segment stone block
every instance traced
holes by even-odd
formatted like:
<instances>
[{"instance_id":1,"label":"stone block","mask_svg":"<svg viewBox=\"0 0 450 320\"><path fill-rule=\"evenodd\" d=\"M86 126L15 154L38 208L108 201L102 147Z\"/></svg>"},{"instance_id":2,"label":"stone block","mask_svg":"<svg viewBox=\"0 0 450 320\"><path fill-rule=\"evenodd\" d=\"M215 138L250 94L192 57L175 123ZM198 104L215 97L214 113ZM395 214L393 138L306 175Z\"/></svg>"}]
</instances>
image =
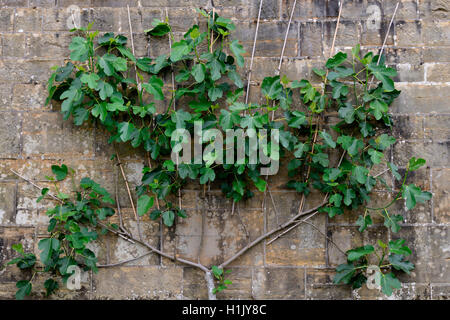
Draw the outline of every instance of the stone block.
<instances>
[{"instance_id":1,"label":"stone block","mask_svg":"<svg viewBox=\"0 0 450 320\"><path fill-rule=\"evenodd\" d=\"M448 224L450 221L450 213L449 209L450 203L449 189L450 175L450 169L446 168L442 169L432 169L432 184L433 196L432 203L433 201L434 220L438 223L443 224L441 223Z\"/></svg>"},{"instance_id":2,"label":"stone block","mask_svg":"<svg viewBox=\"0 0 450 320\"><path fill-rule=\"evenodd\" d=\"M350 300L352 297L351 292L351 288L346 285L334 285L333 280L335 272L334 269L306 269L306 299L309 299L313 300L317 299L324 300Z\"/></svg>"},{"instance_id":3,"label":"stone block","mask_svg":"<svg viewBox=\"0 0 450 320\"><path fill-rule=\"evenodd\" d=\"M3 158L17 158L20 152L21 143L20 140L20 134L22 113L2 112L0 118L0 135L2 139L0 142L0 156Z\"/></svg>"},{"instance_id":4,"label":"stone block","mask_svg":"<svg viewBox=\"0 0 450 320\"><path fill-rule=\"evenodd\" d=\"M9 224L14 223L15 217L16 191L16 187L15 183L0 183L0 225L5 225Z\"/></svg>"},{"instance_id":5,"label":"stone block","mask_svg":"<svg viewBox=\"0 0 450 320\"><path fill-rule=\"evenodd\" d=\"M16 9L14 17L14 32L27 32L31 31L33 32L37 32L41 31L42 27L42 11L38 8L20 8Z\"/></svg>"},{"instance_id":6,"label":"stone block","mask_svg":"<svg viewBox=\"0 0 450 320\"><path fill-rule=\"evenodd\" d=\"M436 166L448 166L449 163L448 158L448 154L449 150L447 141L443 142L408 142L398 141L394 146L394 163L406 163L410 158L414 156L417 158L424 158L427 162L427 166L435 167Z\"/></svg>"},{"instance_id":7,"label":"stone block","mask_svg":"<svg viewBox=\"0 0 450 320\"><path fill-rule=\"evenodd\" d=\"M100 269L98 273L94 275L94 289L92 293L92 299L106 299L112 300L129 299L182 299L182 288L180 285L183 280L183 269L179 267L133 266L121 266L123 267L105 268Z\"/></svg>"},{"instance_id":8,"label":"stone block","mask_svg":"<svg viewBox=\"0 0 450 320\"><path fill-rule=\"evenodd\" d=\"M391 112L408 114L415 113L426 113L426 114L434 112L439 113L443 113L447 112L447 102L449 98L449 91L447 85L428 85L404 83L400 83L396 85L397 89L402 91L400 95L393 103L391 107Z\"/></svg>"},{"instance_id":9,"label":"stone block","mask_svg":"<svg viewBox=\"0 0 450 320\"><path fill-rule=\"evenodd\" d=\"M450 75L449 77L450 69L450 64L447 63L443 64L441 63L437 64L433 63L431 64L427 64L426 66L427 74L426 72L427 77L426 77L425 81L434 82L450 82Z\"/></svg>"},{"instance_id":10,"label":"stone block","mask_svg":"<svg viewBox=\"0 0 450 320\"><path fill-rule=\"evenodd\" d=\"M254 270L253 287L253 295L255 299L305 299L305 269L301 268L257 268Z\"/></svg>"}]
</instances>

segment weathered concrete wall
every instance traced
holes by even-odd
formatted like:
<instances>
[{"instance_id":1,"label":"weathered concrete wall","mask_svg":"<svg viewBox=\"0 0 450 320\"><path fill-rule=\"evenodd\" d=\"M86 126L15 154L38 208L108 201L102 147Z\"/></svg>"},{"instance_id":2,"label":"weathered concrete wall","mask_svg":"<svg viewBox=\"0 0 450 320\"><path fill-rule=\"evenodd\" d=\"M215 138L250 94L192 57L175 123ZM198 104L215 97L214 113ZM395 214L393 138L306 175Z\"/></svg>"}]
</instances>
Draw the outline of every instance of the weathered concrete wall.
<instances>
[{"instance_id":1,"label":"weathered concrete wall","mask_svg":"<svg viewBox=\"0 0 450 320\"><path fill-rule=\"evenodd\" d=\"M126 4L130 5L137 55L155 56L169 50L166 41L147 41L141 32L149 27L153 18L163 18L167 9L175 31L181 32L198 19L194 8L208 4L207 0L1 0L0 30L0 264L12 257L11 244L22 241L28 249L37 251L37 243L46 231L45 202L36 205L37 190L10 172L10 167L42 184L53 163L65 163L76 170L79 177L90 175L113 193L117 191L131 231L136 229L123 181L116 167L109 159L113 152L104 133L97 128L76 128L64 121L57 110L44 106L46 81L52 65L60 65L67 56L71 35L67 28L68 6L74 4L80 7L82 25L95 20L95 30L129 33ZM400 233L412 245L415 271L403 279L405 285L393 298L404 299L437 299L450 297L450 220L449 197L450 43L449 0L402 0L387 42L386 52L389 62L396 65L399 72L397 80L402 93L392 110L396 123L394 133L398 140L387 156L402 165L412 155L427 158L427 166L416 173L411 180L433 193L433 201L408 212L400 205L395 209L407 219ZM353 293L349 287L332 285L333 268L344 259L311 225L303 225L271 245L261 244L232 264L231 288L219 294L219 298L277 298L282 299L383 298L379 292L365 288ZM149 220L143 220L144 237L151 243L171 252L177 246L179 255L208 264L220 262L247 243L246 235L236 214L231 217L231 203L213 188L204 196L198 187L183 191L183 206L187 207L189 218L179 223L174 233ZM56 297L93 299L114 298L154 298L159 299L208 298L203 275L194 269L177 265L154 254L125 266L100 270L98 274L84 274L81 291L60 291ZM337 20L338 0L303 0L298 1L287 43L282 72L292 79L309 78L313 67L322 65L328 54ZM335 49L347 49L359 42L366 50L380 48L397 0L345 0ZM266 76L272 75L277 65L293 0L264 0L260 30L256 50L251 97L258 100L257 84ZM376 239L380 235L388 240L393 237L380 222L361 235L353 225L359 213L348 214L331 220L324 215L316 216L311 221L344 249ZM238 26L235 36L244 42L247 52L251 52L259 0L214 0L218 13L233 19ZM261 211L261 194L240 206L239 211L252 239L276 225L275 212L270 203ZM144 251L124 241L111 238L96 249L102 263L112 263L132 257ZM300 200L297 194L283 188L286 177L281 174L270 182L282 222L297 210ZM124 148L121 152L130 181L136 186L144 161L140 154ZM13 267L0 272L0 298L13 298L15 283L22 276ZM383 203L391 196L380 190L374 197L374 202ZM202 216L205 220L206 231L202 242L200 235ZM307 203L307 208L315 205L314 198Z\"/></svg>"}]
</instances>

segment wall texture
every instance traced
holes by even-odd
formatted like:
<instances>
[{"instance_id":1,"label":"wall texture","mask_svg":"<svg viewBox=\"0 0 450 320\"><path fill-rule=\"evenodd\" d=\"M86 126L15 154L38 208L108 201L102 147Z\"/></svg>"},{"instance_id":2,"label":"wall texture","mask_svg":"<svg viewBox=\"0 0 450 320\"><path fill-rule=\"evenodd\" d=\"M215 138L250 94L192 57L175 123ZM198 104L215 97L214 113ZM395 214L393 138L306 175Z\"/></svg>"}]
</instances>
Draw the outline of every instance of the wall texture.
<instances>
[{"instance_id":1,"label":"wall texture","mask_svg":"<svg viewBox=\"0 0 450 320\"><path fill-rule=\"evenodd\" d=\"M76 4L80 9L81 25L94 21L94 30L129 33L126 4L130 6L137 55L153 57L168 51L168 43L161 41L148 42L142 31L149 28L153 18L164 18L166 8L176 32L181 32L198 19L194 8L207 5L207 0L0 0L0 264L12 258L11 244L21 241L28 249L37 251L37 243L46 231L45 201L36 205L37 189L10 172L11 168L45 186L45 175L50 174L52 164L65 163L76 170L79 177L90 175L118 195L130 229L135 231L136 227L123 181L110 157L113 152L104 133L97 128L76 128L64 121L56 108L43 106L46 95L45 85L51 66L63 64L72 35L68 32L69 6ZM450 89L450 0L402 0L387 41L386 53L389 63L395 64L399 72L397 87L403 91L391 110L395 120L394 134L398 140L387 156L402 165L412 155L427 158L427 167L417 171L411 179L434 195L432 201L407 213L401 204L395 210L406 218L399 236L406 238L414 252L412 260L416 265L415 272L402 279L404 286L392 297L398 299L437 299L450 297L450 209L449 205L450 175L449 151ZM377 291L364 288L353 292L349 287L332 284L334 266L343 262L343 256L311 225L302 225L271 245L261 244L233 263L230 288L219 294L218 298L321 299L359 299L386 298ZM175 232L149 220L143 220L144 235L148 241L168 252L178 248L178 254L208 265L220 262L246 244L248 240L237 213L231 216L231 203L212 187L205 194L195 185L183 191L183 206L187 208L189 218L179 223ZM135 262L119 267L100 270L98 274L84 274L81 291L60 290L55 298L106 299L114 298L187 299L208 298L203 274L191 268L180 266L152 254ZM311 69L322 64L328 56L337 19L338 0L298 0L288 38L281 73L292 79L311 78ZM380 49L397 0L345 0L335 49L347 49L359 42L366 49ZM255 58L251 98L259 99L258 84L266 76L273 74L278 62L293 0L264 0ZM332 219L319 214L310 221L344 249L376 239L380 234L387 240L393 237L379 221L361 236L354 224L359 211ZM234 36L244 42L247 52L251 52L259 0L214 0L218 13L234 20L238 27ZM252 238L276 225L274 208L269 203L261 210L262 195L242 204L238 211ZM136 256L144 250L112 237L96 247L101 263L112 263ZM270 181L281 222L298 209L300 197L283 187L285 174ZM144 159L138 152L125 148L120 151L130 182L134 185L139 182ZM16 282L22 275L12 267L0 272L0 298L13 298ZM391 195L379 189L372 199L376 203L384 203ZM42 279L37 278L35 298L42 298ZM202 240L200 231L203 219L207 228ZM313 197L306 205L311 208L320 199Z\"/></svg>"}]
</instances>

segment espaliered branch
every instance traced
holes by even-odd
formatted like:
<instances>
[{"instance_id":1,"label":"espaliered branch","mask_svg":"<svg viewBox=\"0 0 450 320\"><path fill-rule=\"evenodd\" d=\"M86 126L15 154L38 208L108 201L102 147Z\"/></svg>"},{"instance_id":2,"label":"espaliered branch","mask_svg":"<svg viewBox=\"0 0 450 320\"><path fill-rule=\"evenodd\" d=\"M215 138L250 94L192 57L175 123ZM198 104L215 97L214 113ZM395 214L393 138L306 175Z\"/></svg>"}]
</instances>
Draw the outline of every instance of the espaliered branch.
<instances>
[{"instance_id":1,"label":"espaliered branch","mask_svg":"<svg viewBox=\"0 0 450 320\"><path fill-rule=\"evenodd\" d=\"M313 190L325 196L323 202L315 208L299 212L276 228L258 236L218 266L207 266L166 253L138 239L123 228L107 221L117 212L110 206L115 203L106 190L87 177L82 179L74 198L59 191L57 182L65 179L69 171L67 166L53 166L55 193L50 200L59 202L46 213L51 217L49 229L51 236L39 242L41 266L37 266L34 254L24 252L21 246L13 247L21 256L10 262L22 269L50 272L54 275L46 283L47 295L59 288L54 276L67 280L73 274L67 267L74 265L97 271L97 257L86 245L107 233L114 234L172 260L198 268L208 275L214 274L218 285L210 297L230 284L223 268L265 239L278 235L307 219L298 220L307 215L325 213L331 218L348 210L365 209L355 222L361 233L373 224L372 215L377 214L383 217L385 227L396 233L404 217L389 212L389 208L397 201L406 201L407 210L431 198L431 194L407 182L408 174L425 164L425 160L411 158L403 178L394 163L387 161L384 153L396 140L387 133L393 125L388 108L400 93L394 86L395 69L386 66L384 57L369 52L362 55L358 44L348 53L339 52L327 61L323 69L313 69L318 81L293 80L277 75L265 78L260 85L264 103L245 102L240 70L244 65L244 46L228 37L236 25L212 11L198 10L207 22L205 31L198 25L192 26L178 42L171 42L171 51L154 59L146 57L136 58L126 46L127 37L110 33L102 35L90 31L92 26L73 30L77 34L70 45L70 61L55 70L48 82L48 103L53 100L62 102L61 109L64 119L72 119L77 126L88 122L103 126L110 134L109 143L127 143L136 148L142 148L150 154L149 167L144 168L141 184L137 188L137 217L148 215L154 220L161 219L166 227L175 228L175 219L187 217L187 212L169 200L191 179L203 185L213 181L221 186L224 196L238 202L252 197L255 192L265 192L268 186L262 172L269 160L287 166L290 179L286 187L296 190L300 198L308 196ZM345 252L348 262L337 267L335 282L350 284L355 288L361 287L371 274L375 285L388 295L401 286L392 269L409 273L415 266L404 258L411 253L401 238L385 244L379 240L377 251L371 243ZM391 202L380 208L368 207L371 192L377 187L391 189L381 175L388 170L400 184ZM184 135L174 138L179 131L195 137L199 125L204 132L195 139L204 151L192 162L176 163L170 155L175 152L180 158L193 160L184 147L189 144ZM233 143L232 148L218 149L219 134L239 129L248 131L242 149ZM174 37L167 21L154 21L152 28L145 32L152 37ZM17 282L17 299L23 298L31 292L33 278ZM327 129L319 130L318 124L325 113L335 112L338 121ZM231 151L245 154L243 162L222 163ZM173 72L174 80L169 94L165 94L162 75ZM264 146L253 164L248 157L255 148L250 141ZM165 110L157 110L155 101L166 101ZM40 200L49 195L49 189L42 188ZM338 161L333 164L329 154L338 154ZM369 80L375 78L374 88L370 88ZM217 129L212 136L208 129ZM121 262L102 267L113 267Z\"/></svg>"}]
</instances>

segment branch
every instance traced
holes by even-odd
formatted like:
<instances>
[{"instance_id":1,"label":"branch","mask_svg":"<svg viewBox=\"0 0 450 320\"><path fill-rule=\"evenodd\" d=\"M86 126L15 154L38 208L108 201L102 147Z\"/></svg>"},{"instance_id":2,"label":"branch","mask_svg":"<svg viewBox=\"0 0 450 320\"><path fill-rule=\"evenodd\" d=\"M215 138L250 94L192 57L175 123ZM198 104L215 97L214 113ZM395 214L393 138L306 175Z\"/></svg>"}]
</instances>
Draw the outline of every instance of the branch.
<instances>
[{"instance_id":1,"label":"branch","mask_svg":"<svg viewBox=\"0 0 450 320\"><path fill-rule=\"evenodd\" d=\"M100 264L95 265L100 268L112 267L121 265L126 263L135 261L144 257L148 255L154 251L149 251L137 257L126 260L120 262L109 264L102 265Z\"/></svg>"},{"instance_id":2,"label":"branch","mask_svg":"<svg viewBox=\"0 0 450 320\"><path fill-rule=\"evenodd\" d=\"M248 102L248 99L250 88L251 77L253 65L255 50L256 46L256 42L258 34L260 19L261 12L263 0L260 0L258 15L257 22L254 39L250 64L249 70L248 72L247 87L245 100L245 104L249 103ZM244 111L244 116L246 113L246 111Z\"/></svg>"},{"instance_id":3,"label":"branch","mask_svg":"<svg viewBox=\"0 0 450 320\"><path fill-rule=\"evenodd\" d=\"M283 57L286 45L288 35L291 23L296 6L297 0L295 0L293 5L289 20L288 25L286 32L282 49L281 53L278 67L277 71L278 75L280 72L283 59ZM273 121L273 118L272 119Z\"/></svg>"},{"instance_id":4,"label":"branch","mask_svg":"<svg viewBox=\"0 0 450 320\"><path fill-rule=\"evenodd\" d=\"M400 2L397 2L394 12L389 25L388 28L387 32L384 39L381 50L380 51L377 62L377 65L379 65L380 60L388 38L390 30L392 25ZM374 79L374 78L373 74L370 82L368 86L368 89L370 89L370 85L371 86Z\"/></svg>"},{"instance_id":5,"label":"branch","mask_svg":"<svg viewBox=\"0 0 450 320\"><path fill-rule=\"evenodd\" d=\"M268 232L260 236L253 241L248 244L233 256L229 258L220 265L219 268L223 268L239 257L250 249L258 244L265 239L269 237L273 234L286 228L295 223L297 219L301 217L311 213L315 211L328 202L324 201L319 205L315 207L297 214L288 221L276 228L275 228Z\"/></svg>"},{"instance_id":6,"label":"branch","mask_svg":"<svg viewBox=\"0 0 450 320\"><path fill-rule=\"evenodd\" d=\"M126 187L131 204L136 220L138 220L138 218L136 210L129 186L122 164L120 160L119 154L118 153L116 149L116 155L118 162L118 164L117 164L120 168L121 173L126 185Z\"/></svg>"}]
</instances>

